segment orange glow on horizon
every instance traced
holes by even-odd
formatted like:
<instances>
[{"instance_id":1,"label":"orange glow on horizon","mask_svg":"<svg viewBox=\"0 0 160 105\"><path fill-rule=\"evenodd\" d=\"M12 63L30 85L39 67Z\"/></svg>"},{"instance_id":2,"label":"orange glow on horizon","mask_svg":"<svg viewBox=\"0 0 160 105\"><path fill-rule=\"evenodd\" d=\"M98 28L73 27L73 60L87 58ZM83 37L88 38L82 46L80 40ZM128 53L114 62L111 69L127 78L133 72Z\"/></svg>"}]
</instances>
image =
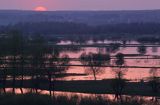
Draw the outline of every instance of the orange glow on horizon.
<instances>
[{"instance_id":1,"label":"orange glow on horizon","mask_svg":"<svg viewBox=\"0 0 160 105\"><path fill-rule=\"evenodd\" d=\"M43 6L39 6L34 9L36 11L47 11L47 8Z\"/></svg>"}]
</instances>

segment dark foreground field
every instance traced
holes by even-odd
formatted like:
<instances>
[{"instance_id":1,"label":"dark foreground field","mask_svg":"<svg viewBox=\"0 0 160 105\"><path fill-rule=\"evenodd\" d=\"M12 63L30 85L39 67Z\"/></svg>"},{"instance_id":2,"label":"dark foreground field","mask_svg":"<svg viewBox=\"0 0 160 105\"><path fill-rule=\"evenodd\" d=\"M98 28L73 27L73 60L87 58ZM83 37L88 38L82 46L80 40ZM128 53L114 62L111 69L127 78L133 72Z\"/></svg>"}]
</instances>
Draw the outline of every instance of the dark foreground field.
<instances>
[{"instance_id":1,"label":"dark foreground field","mask_svg":"<svg viewBox=\"0 0 160 105\"><path fill-rule=\"evenodd\" d=\"M51 91L55 91L72 92L84 93L101 94L115 94L112 88L112 80L96 80L98 81L90 80L86 80L84 81L58 81L52 82L52 85L55 87L51 89ZM160 96L160 93L154 93L152 92L152 88L150 87L148 82L127 82L125 86L124 91L123 90L122 94L126 95L130 95L147 96ZM23 86L20 85L21 82L20 81L16 81L15 89L16 88L35 88L43 90L49 90L49 87L48 82L44 81L40 81L38 86L36 87L34 87L34 83L29 80L28 81L24 81ZM6 87L7 88L13 88L12 83L12 81L8 81Z\"/></svg>"},{"instance_id":2,"label":"dark foreground field","mask_svg":"<svg viewBox=\"0 0 160 105\"><path fill-rule=\"evenodd\" d=\"M91 81L93 80L88 81L84 80L86 81L57 81L55 84L55 90L60 91L78 92L82 93L86 93L103 94L114 94L114 92L111 85L112 85L112 80L103 80ZM151 87L150 87L148 82L127 82L124 89L123 94L127 95L131 95L148 96L160 96L160 93L155 94L154 92L153 94Z\"/></svg>"},{"instance_id":3,"label":"dark foreground field","mask_svg":"<svg viewBox=\"0 0 160 105\"><path fill-rule=\"evenodd\" d=\"M0 105L159 105L159 102L154 102L150 100L141 99L137 97L135 97L127 98L127 97L120 101L114 100L112 100L98 96L92 97L86 97L70 96L72 97L62 96L52 97L52 99L49 95L45 95L35 94L28 93L26 94L21 95L5 94L6 95L2 94L0 96Z\"/></svg>"}]
</instances>

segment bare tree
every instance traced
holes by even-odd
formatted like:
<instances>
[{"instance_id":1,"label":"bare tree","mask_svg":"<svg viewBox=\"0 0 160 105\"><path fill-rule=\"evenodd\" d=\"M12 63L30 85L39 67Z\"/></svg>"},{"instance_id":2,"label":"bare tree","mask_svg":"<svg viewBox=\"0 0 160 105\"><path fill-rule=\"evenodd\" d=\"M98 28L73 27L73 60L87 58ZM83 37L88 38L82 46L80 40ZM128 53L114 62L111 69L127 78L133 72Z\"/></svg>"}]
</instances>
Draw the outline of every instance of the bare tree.
<instances>
[{"instance_id":1,"label":"bare tree","mask_svg":"<svg viewBox=\"0 0 160 105\"><path fill-rule=\"evenodd\" d=\"M99 54L101 53L96 54L90 53L89 54L83 53L80 57L82 64L87 65L90 67L86 69L88 73L92 73L94 77L94 80L98 80L97 79L96 75L100 73L102 73L105 68L101 66L108 64L109 64L110 60L110 55L106 54L107 55L103 54Z\"/></svg>"},{"instance_id":2,"label":"bare tree","mask_svg":"<svg viewBox=\"0 0 160 105\"><path fill-rule=\"evenodd\" d=\"M138 52L143 55L146 54L147 50L145 46L141 45L143 46L139 46L137 49Z\"/></svg>"},{"instance_id":3,"label":"bare tree","mask_svg":"<svg viewBox=\"0 0 160 105\"><path fill-rule=\"evenodd\" d=\"M6 93L5 89L6 85L6 81L7 75L5 66L6 60L6 56L5 58L6 54L7 54L5 48L6 50L6 42L4 41L5 39L4 38L0 38L0 88L3 88L4 93Z\"/></svg>"},{"instance_id":4,"label":"bare tree","mask_svg":"<svg viewBox=\"0 0 160 105\"><path fill-rule=\"evenodd\" d=\"M60 56L60 55L56 53L53 54L51 54L48 59L48 61L47 61L49 65L48 64L47 72L48 76L49 88L50 94L52 97L52 89L54 94L54 89L55 85L56 75L62 75L60 74L66 72L67 69L68 71L69 66L65 66L69 64L69 59L67 58L70 58L66 55L64 55ZM58 50L56 49L53 50L56 52L58 51L56 51L55 50Z\"/></svg>"},{"instance_id":5,"label":"bare tree","mask_svg":"<svg viewBox=\"0 0 160 105\"><path fill-rule=\"evenodd\" d=\"M8 48L9 46L10 55L11 65L10 65L12 68L12 76L13 80L12 83L13 89L13 93L15 93L16 78L18 74L17 70L18 71L19 70L19 66L18 62L20 62L16 59L21 55L21 47L22 49L21 45L23 40L22 39L22 35L17 31L13 31L9 34L11 35L9 39L9 44Z\"/></svg>"},{"instance_id":6,"label":"bare tree","mask_svg":"<svg viewBox=\"0 0 160 105\"><path fill-rule=\"evenodd\" d=\"M36 93L38 92L39 84L39 80L41 76L42 75L40 75L43 69L42 70L42 65L43 67L45 60L44 62L44 57L46 53L46 47L47 43L42 36L38 36L36 37L31 41L28 43L31 44L27 47L29 47L28 50L30 51L28 51L30 55L30 62L32 70L31 76L32 74L31 79L32 83L32 87L31 92L33 88L36 92Z\"/></svg>"},{"instance_id":7,"label":"bare tree","mask_svg":"<svg viewBox=\"0 0 160 105\"><path fill-rule=\"evenodd\" d=\"M158 76L158 69L152 68L151 67L149 74L150 72L149 85L151 87L152 91L154 94L158 94L158 93L160 90L160 78Z\"/></svg>"},{"instance_id":8,"label":"bare tree","mask_svg":"<svg viewBox=\"0 0 160 105\"><path fill-rule=\"evenodd\" d=\"M115 93L115 98L117 99L121 99L122 102L122 100L121 95L125 88L126 83L126 79L125 81L124 76L127 70L128 69L124 68L121 67L125 65L124 55L122 53L118 53L116 56L115 66L116 65L120 67L116 68L113 68L113 72L115 73L115 79L112 80L112 85L111 85L113 90Z\"/></svg>"}]
</instances>

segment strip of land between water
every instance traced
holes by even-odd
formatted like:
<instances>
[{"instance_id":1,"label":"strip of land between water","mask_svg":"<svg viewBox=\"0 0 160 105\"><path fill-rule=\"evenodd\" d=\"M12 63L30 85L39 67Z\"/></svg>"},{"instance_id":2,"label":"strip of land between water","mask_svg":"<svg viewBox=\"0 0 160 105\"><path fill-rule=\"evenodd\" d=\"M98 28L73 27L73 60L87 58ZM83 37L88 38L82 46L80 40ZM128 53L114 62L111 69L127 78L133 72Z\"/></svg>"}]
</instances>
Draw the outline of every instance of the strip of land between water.
<instances>
[{"instance_id":1,"label":"strip of land between water","mask_svg":"<svg viewBox=\"0 0 160 105\"><path fill-rule=\"evenodd\" d=\"M107 79L109 80L85 80L67 81L52 81L52 85L55 87L52 90L56 91L67 92L87 93L92 94L115 94L112 88L112 79ZM156 96L160 97L160 93L153 93L151 87L150 87L148 82L127 82L123 92L122 94L125 95L129 95L146 96ZM49 86L48 82L45 81L47 80L41 81L39 81L39 83L38 87L35 87L35 86L31 80L24 80L23 82L23 86L21 85L21 81L19 80L17 80L15 86L15 88L35 88L43 90L49 90ZM7 81L5 89L6 88L13 88L11 79L10 81Z\"/></svg>"}]
</instances>

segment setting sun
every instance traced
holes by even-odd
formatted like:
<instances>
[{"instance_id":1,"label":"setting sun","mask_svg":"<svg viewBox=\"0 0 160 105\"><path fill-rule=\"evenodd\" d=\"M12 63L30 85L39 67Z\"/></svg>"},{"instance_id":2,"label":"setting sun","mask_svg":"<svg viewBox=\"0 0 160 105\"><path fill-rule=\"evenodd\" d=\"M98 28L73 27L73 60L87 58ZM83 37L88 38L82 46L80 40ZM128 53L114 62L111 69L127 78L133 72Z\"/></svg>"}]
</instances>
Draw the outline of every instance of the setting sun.
<instances>
[{"instance_id":1,"label":"setting sun","mask_svg":"<svg viewBox=\"0 0 160 105\"><path fill-rule=\"evenodd\" d=\"M47 11L47 8L46 8L42 6L39 6L34 9L36 11Z\"/></svg>"}]
</instances>

